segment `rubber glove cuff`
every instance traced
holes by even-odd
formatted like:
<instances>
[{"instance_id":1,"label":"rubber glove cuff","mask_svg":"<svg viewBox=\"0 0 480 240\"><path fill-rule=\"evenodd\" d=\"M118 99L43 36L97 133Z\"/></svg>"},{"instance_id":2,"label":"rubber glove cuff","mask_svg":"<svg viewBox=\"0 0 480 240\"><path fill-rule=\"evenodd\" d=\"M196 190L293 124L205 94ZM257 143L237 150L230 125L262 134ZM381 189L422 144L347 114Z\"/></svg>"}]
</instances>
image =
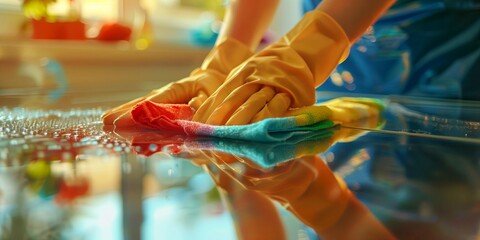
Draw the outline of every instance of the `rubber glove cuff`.
<instances>
[{"instance_id":1,"label":"rubber glove cuff","mask_svg":"<svg viewBox=\"0 0 480 240\"><path fill-rule=\"evenodd\" d=\"M247 59L253 54L249 48L245 45L239 41L232 38L227 38L222 42L215 46L206 57L200 68L193 71L211 70L215 70L223 74L228 75L230 71Z\"/></svg>"},{"instance_id":2,"label":"rubber glove cuff","mask_svg":"<svg viewBox=\"0 0 480 240\"><path fill-rule=\"evenodd\" d=\"M338 64L344 61L349 56L350 43L349 39L343 29L334 19L324 12L317 10L305 14L302 20L288 33L280 40L296 51L302 57L312 73L314 78L316 88L325 81Z\"/></svg>"},{"instance_id":3,"label":"rubber glove cuff","mask_svg":"<svg viewBox=\"0 0 480 240\"><path fill-rule=\"evenodd\" d=\"M296 108L300 107L309 106L315 103L315 88L321 85L328 77L336 67L340 63L345 60L349 53L350 43L347 36L340 25L332 18L324 12L317 10L307 13L304 17L294 28L278 41L269 46L256 54L249 60L240 65L231 72L227 79L234 78L242 78L247 83L252 84L265 85L275 88L275 92L283 92L288 94L291 99L290 107Z\"/></svg>"},{"instance_id":4,"label":"rubber glove cuff","mask_svg":"<svg viewBox=\"0 0 480 240\"><path fill-rule=\"evenodd\" d=\"M190 76L196 79L194 84L184 84L179 88L183 88L182 94L185 95L184 92L190 92L192 93L185 96L196 95L187 103L192 107L197 109L205 99L213 93L225 80L230 71L254 54L249 48L239 41L232 38L227 38L215 46L206 57L200 67L195 69L191 72ZM189 90L188 88L194 88Z\"/></svg>"}]
</instances>

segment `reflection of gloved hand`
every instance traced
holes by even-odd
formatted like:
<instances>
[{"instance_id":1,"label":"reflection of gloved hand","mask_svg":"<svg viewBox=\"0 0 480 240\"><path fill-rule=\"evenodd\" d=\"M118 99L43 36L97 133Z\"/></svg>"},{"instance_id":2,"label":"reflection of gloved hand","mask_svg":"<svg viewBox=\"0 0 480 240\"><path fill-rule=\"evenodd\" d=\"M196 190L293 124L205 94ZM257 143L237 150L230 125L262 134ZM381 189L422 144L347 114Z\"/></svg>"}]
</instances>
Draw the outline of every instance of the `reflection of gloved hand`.
<instances>
[{"instance_id":1,"label":"reflection of gloved hand","mask_svg":"<svg viewBox=\"0 0 480 240\"><path fill-rule=\"evenodd\" d=\"M245 189L232 179L224 176L220 181L212 175L218 181L223 199L229 209L230 214L235 217L235 226L239 239L286 239L284 228L279 215L273 203L266 197L259 193ZM203 151L198 148L192 148L192 144L198 147L203 144L211 146L212 142L202 139L197 139L184 136L166 133L150 132L132 132L117 128L116 133L122 137L131 141L132 150L136 153L141 155L148 156L159 153L168 153L183 159L189 159L193 164L208 168L213 167L217 163L212 163L216 155L208 150ZM233 164L238 161L232 155L228 155L228 157L222 158L222 164L229 163Z\"/></svg>"},{"instance_id":2,"label":"reflection of gloved hand","mask_svg":"<svg viewBox=\"0 0 480 240\"><path fill-rule=\"evenodd\" d=\"M131 108L141 101L149 100L159 103L177 103L175 104L187 103L194 108L198 108L204 100L214 92L224 81L228 73L235 67L249 57L252 53L248 48L238 41L233 39L227 39L215 47L206 58L200 68L194 70L189 77L183 79L169 84L159 89L153 91L149 94L145 96L119 106L106 112L102 117L105 125L129 126L134 124L130 118L130 114Z\"/></svg>"},{"instance_id":3,"label":"reflection of gloved hand","mask_svg":"<svg viewBox=\"0 0 480 240\"><path fill-rule=\"evenodd\" d=\"M230 161L231 156L223 154L216 154L208 153L215 165L209 165L208 170L218 185L222 186L227 185L229 177L234 180L246 189L261 193L285 206L303 222L314 229L320 235L338 221L343 214L352 196L350 192L341 179L337 179L335 176L321 159L315 156L305 156L294 160L274 168L269 169L253 168L255 166L247 163L243 168L239 168L240 163L235 164L231 163L226 166L216 165L222 162Z\"/></svg>"},{"instance_id":4,"label":"reflection of gloved hand","mask_svg":"<svg viewBox=\"0 0 480 240\"><path fill-rule=\"evenodd\" d=\"M323 160L317 156L305 156L271 169L254 168L249 162L236 163L232 162L232 157L225 154L214 154L210 153L205 154L215 165L207 165L209 172L217 184L223 188L229 185L232 179L248 190L258 192L283 205L301 221L315 230L318 235L325 239L395 239L389 231L352 195L342 179L336 177ZM229 167L217 165L221 162L229 162Z\"/></svg>"},{"instance_id":5,"label":"reflection of gloved hand","mask_svg":"<svg viewBox=\"0 0 480 240\"><path fill-rule=\"evenodd\" d=\"M211 96L205 102L196 113L192 120L217 125L239 125L254 122L270 117L284 116L289 109L309 106L315 103L315 88L323 83L332 71L348 52L349 41L342 29L334 20L324 13L318 10L306 14L304 18L285 36L280 40L261 51L232 71L223 85Z\"/></svg>"}]
</instances>

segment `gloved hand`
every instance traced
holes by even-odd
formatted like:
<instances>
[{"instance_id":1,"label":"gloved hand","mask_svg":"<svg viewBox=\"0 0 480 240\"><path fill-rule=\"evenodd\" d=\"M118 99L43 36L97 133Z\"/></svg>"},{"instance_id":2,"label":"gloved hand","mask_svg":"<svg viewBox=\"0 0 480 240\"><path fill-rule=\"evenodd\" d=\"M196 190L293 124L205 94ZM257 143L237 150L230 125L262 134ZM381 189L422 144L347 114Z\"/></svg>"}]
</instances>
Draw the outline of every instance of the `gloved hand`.
<instances>
[{"instance_id":1,"label":"gloved hand","mask_svg":"<svg viewBox=\"0 0 480 240\"><path fill-rule=\"evenodd\" d=\"M194 70L190 76L162 87L153 91L149 94L143 97L134 100L107 111L102 117L105 125L128 126L134 126L130 116L131 108L141 101L150 100L159 103L187 103L194 108L198 108L204 100L214 92L224 81L227 75L232 69L252 55L251 51L239 41L232 39L227 39L214 47L204 61L201 67Z\"/></svg>"},{"instance_id":2,"label":"gloved hand","mask_svg":"<svg viewBox=\"0 0 480 240\"><path fill-rule=\"evenodd\" d=\"M247 124L267 118L284 116L290 108L298 108L315 104L315 88L323 83L336 66L348 55L349 41L342 29L333 19L323 12L317 10L306 14L302 20L285 36L277 42L262 50L236 68L229 74L225 83L201 105L192 120L217 125L238 125Z\"/></svg>"}]
</instances>

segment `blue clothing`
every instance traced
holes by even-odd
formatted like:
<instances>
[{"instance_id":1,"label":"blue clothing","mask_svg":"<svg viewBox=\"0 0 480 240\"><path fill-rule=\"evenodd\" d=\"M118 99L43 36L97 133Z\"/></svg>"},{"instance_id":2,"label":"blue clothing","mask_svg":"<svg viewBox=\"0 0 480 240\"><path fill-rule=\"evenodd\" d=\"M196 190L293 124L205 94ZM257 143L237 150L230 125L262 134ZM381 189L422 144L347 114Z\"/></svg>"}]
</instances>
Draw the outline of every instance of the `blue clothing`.
<instances>
[{"instance_id":1,"label":"blue clothing","mask_svg":"<svg viewBox=\"0 0 480 240\"><path fill-rule=\"evenodd\" d=\"M334 72L331 76L318 90L376 94L389 94L458 99L480 100L480 0L398 0L396 4L353 45L349 56ZM336 157L329 165L335 172L361 152L370 159L360 170L345 177L346 184L359 190L355 191L356 196L361 199L393 234L400 238L416 232L410 230L420 229L423 234L429 232L427 227L456 222L455 218L473 219L462 224L465 233L474 235L478 229L478 215L460 211L456 204L446 204L439 199L447 198L437 193L447 193L441 188L448 187L466 190L458 193L457 199L474 199L477 193L480 170L477 166L480 152L476 143L468 144L456 141L391 134L367 134L363 138L347 144L337 144L329 149L329 154ZM472 111L468 106L455 105L447 107L400 103L399 105L413 116L400 114L396 109L389 109L382 115L386 119L387 129L421 130L435 136L441 136L477 138L479 133L471 130L464 125L464 121L479 121L477 111ZM434 214L426 215L417 214L419 208L426 205L432 207ZM319 1L305 1L305 11L313 9ZM460 240L463 236L450 236L448 232L442 232L444 239L456 238ZM440 122L446 123L449 127L438 127ZM472 209L476 206L474 204L463 209ZM441 239L438 237L423 237L427 239ZM389 184L395 184L393 188L384 187ZM396 210L391 212L382 210L392 208ZM417 187L411 182L418 183L421 188ZM390 179L401 180L395 183Z\"/></svg>"},{"instance_id":2,"label":"blue clothing","mask_svg":"<svg viewBox=\"0 0 480 240\"><path fill-rule=\"evenodd\" d=\"M400 0L359 39L352 47L349 57L341 64L337 68L330 77L318 90L323 91L337 91L374 94L391 94L476 100L480 100L480 0ZM304 1L304 11L311 11L320 1L318 0Z\"/></svg>"}]
</instances>

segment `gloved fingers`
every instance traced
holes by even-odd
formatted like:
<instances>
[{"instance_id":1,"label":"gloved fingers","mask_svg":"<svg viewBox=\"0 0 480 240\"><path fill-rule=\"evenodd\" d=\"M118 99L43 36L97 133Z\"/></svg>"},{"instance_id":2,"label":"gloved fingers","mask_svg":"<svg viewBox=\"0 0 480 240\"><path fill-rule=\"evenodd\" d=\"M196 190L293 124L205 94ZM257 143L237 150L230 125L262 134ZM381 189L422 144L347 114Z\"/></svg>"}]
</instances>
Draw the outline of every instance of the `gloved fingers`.
<instances>
[{"instance_id":1,"label":"gloved fingers","mask_svg":"<svg viewBox=\"0 0 480 240\"><path fill-rule=\"evenodd\" d=\"M251 123L254 116L263 108L264 108L267 103L269 103L275 95L275 90L268 86L264 86L257 92L250 96L251 97L237 109L227 121L225 125L242 125Z\"/></svg>"},{"instance_id":2,"label":"gloved fingers","mask_svg":"<svg viewBox=\"0 0 480 240\"><path fill-rule=\"evenodd\" d=\"M196 87L194 82L185 82L187 81L181 82L174 82L167 85L159 89L154 91L156 93L150 95L145 99L158 103L187 103L191 98L195 96L196 92Z\"/></svg>"},{"instance_id":3,"label":"gloved fingers","mask_svg":"<svg viewBox=\"0 0 480 240\"><path fill-rule=\"evenodd\" d=\"M206 94L198 88L196 81L179 81L177 82L171 83L159 89L153 91L144 97L138 98L120 106L113 109L103 115L103 121L105 125L111 125L116 123L123 127L132 125L132 122L128 114L124 114L130 112L135 105L143 101L147 100L158 103L187 103L190 101L198 102L197 105L200 105L201 99L206 99Z\"/></svg>"},{"instance_id":4,"label":"gloved fingers","mask_svg":"<svg viewBox=\"0 0 480 240\"><path fill-rule=\"evenodd\" d=\"M109 110L102 115L102 118L105 118L107 114L111 114L114 112L124 111L127 109L129 109L139 103L146 100L151 100L155 102L159 102L157 101L161 99L164 101L169 101L167 100L169 99L164 97L164 93L168 90L175 90L175 88L171 89L170 85L173 85L171 84L168 85L163 87L152 91L146 95L135 99L116 107ZM115 117L118 117L118 113L117 116Z\"/></svg>"},{"instance_id":5,"label":"gloved fingers","mask_svg":"<svg viewBox=\"0 0 480 240\"><path fill-rule=\"evenodd\" d=\"M213 93L221 84L226 76L215 71L199 71L198 74L194 75L178 81L170 83L165 86L154 91L145 98L148 100L158 103L187 104L194 98L198 97L201 95L208 95Z\"/></svg>"},{"instance_id":6,"label":"gloved fingers","mask_svg":"<svg viewBox=\"0 0 480 240\"><path fill-rule=\"evenodd\" d=\"M208 98L197 110L192 119L194 121L205 123L215 110L218 105L219 107L228 96L233 90L240 86L241 83L237 81L231 81L227 82L219 88L210 96Z\"/></svg>"},{"instance_id":7,"label":"gloved fingers","mask_svg":"<svg viewBox=\"0 0 480 240\"><path fill-rule=\"evenodd\" d=\"M199 109L200 106L207 100L208 96L204 91L199 91L196 97L192 98L188 103L188 105L194 109Z\"/></svg>"},{"instance_id":8,"label":"gloved fingers","mask_svg":"<svg viewBox=\"0 0 480 240\"><path fill-rule=\"evenodd\" d=\"M129 110L129 108L125 109L120 109L113 112L111 112L102 116L102 120L104 125L113 125L115 120L126 112L130 111Z\"/></svg>"},{"instance_id":9,"label":"gloved fingers","mask_svg":"<svg viewBox=\"0 0 480 240\"><path fill-rule=\"evenodd\" d=\"M255 115L252 119L252 123L260 121L267 118L275 117L284 116L285 112L287 112L289 108L291 103L291 99L289 95L286 93L278 93L264 106L262 110L255 114Z\"/></svg>"},{"instance_id":10,"label":"gloved fingers","mask_svg":"<svg viewBox=\"0 0 480 240\"><path fill-rule=\"evenodd\" d=\"M135 99L105 112L102 116L103 122L106 125L113 125L115 121L127 112L130 112L132 108L133 107L137 104L143 101L147 100L151 100L155 102L159 102L158 101L163 99L164 100L168 99L166 95L171 95L171 93L169 94L164 92L169 92L165 90L171 90L168 86L155 90L154 90L145 96L138 98Z\"/></svg>"},{"instance_id":11,"label":"gloved fingers","mask_svg":"<svg viewBox=\"0 0 480 240\"><path fill-rule=\"evenodd\" d=\"M200 122L204 123L208 118L209 115L212 111L213 106L214 106L220 102L220 99L215 98L216 94L217 93L215 93L205 100L203 104L197 109L193 117L192 116L192 121Z\"/></svg>"},{"instance_id":12,"label":"gloved fingers","mask_svg":"<svg viewBox=\"0 0 480 240\"><path fill-rule=\"evenodd\" d=\"M119 107L117 107L115 111L110 111L109 113L105 113L102 117L102 118L104 125L114 125L114 123L117 119L123 115L128 112L129 113L135 105L143 101L145 101L146 97L142 97L129 102L129 103L123 105Z\"/></svg>"},{"instance_id":13,"label":"gloved fingers","mask_svg":"<svg viewBox=\"0 0 480 240\"><path fill-rule=\"evenodd\" d=\"M126 111L116 119L113 123L116 127L131 127L135 126L135 124L131 117L131 115L130 111Z\"/></svg>"},{"instance_id":14,"label":"gloved fingers","mask_svg":"<svg viewBox=\"0 0 480 240\"><path fill-rule=\"evenodd\" d=\"M120 110L125 110L123 109L129 108L135 105L139 102L144 100L146 98L144 97L140 97L126 103L108 110L104 113L103 113L101 117L104 118L105 118L109 115Z\"/></svg>"},{"instance_id":15,"label":"gloved fingers","mask_svg":"<svg viewBox=\"0 0 480 240\"><path fill-rule=\"evenodd\" d=\"M236 110L244 104L249 98L260 90L262 86L257 84L247 84L237 88L232 92L223 100L221 104L217 105L211 113L206 122L207 124L216 125L225 125L229 118L234 114Z\"/></svg>"},{"instance_id":16,"label":"gloved fingers","mask_svg":"<svg viewBox=\"0 0 480 240\"><path fill-rule=\"evenodd\" d=\"M208 115L205 123L213 125L224 125L227 121L232 115L235 111L239 107L249 99L249 97L260 90L262 86L257 84L247 84L237 88L232 92L219 104L215 104L211 107L211 111Z\"/></svg>"},{"instance_id":17,"label":"gloved fingers","mask_svg":"<svg viewBox=\"0 0 480 240\"><path fill-rule=\"evenodd\" d=\"M145 97L141 97L119 106L109 110L104 113L101 117L104 124L105 125L113 125L113 123L118 117L122 115L126 112L129 112L133 106L142 101L145 100Z\"/></svg>"}]
</instances>

